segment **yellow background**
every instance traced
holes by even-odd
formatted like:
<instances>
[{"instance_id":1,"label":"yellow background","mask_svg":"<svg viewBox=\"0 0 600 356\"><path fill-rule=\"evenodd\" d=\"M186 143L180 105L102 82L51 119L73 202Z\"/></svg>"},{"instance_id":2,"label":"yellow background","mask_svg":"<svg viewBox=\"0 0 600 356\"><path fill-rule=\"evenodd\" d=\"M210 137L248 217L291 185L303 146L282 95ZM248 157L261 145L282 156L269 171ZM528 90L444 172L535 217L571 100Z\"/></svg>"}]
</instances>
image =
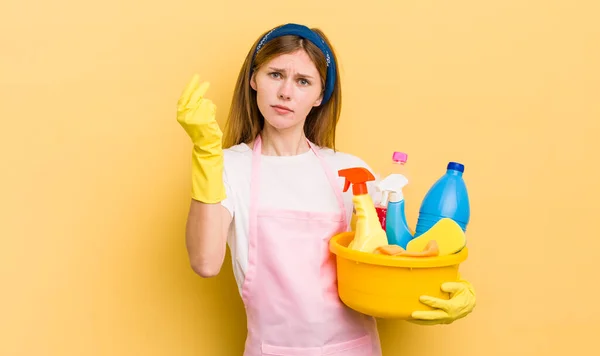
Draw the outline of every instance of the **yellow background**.
<instances>
[{"instance_id":1,"label":"yellow background","mask_svg":"<svg viewBox=\"0 0 600 356\"><path fill-rule=\"evenodd\" d=\"M105 355L241 355L245 334L245 317L228 258L219 277L205 281L191 272L184 247L184 225L189 202L189 139L175 121L175 102L194 71L212 83L209 94L219 107L219 121L223 123L238 70L252 42L262 31L288 21L321 27L331 38L340 56L344 93L343 115L338 136L339 149L362 156L376 171L385 171L392 150L408 151L411 182L406 191L408 218L414 227L421 198L451 159L463 162L472 203L472 218L468 233L471 256L461 269L478 291L478 305L472 315L450 326L426 328L388 320L380 323L384 355L561 355L574 352L593 353L600 333L598 292L600 171L597 162L600 151L600 4L596 1L441 1L374 1L352 5L347 1L150 1L132 0L76 1L7 0L0 7L0 117L2 121L0 192L0 355L88 356Z\"/></svg>"}]
</instances>

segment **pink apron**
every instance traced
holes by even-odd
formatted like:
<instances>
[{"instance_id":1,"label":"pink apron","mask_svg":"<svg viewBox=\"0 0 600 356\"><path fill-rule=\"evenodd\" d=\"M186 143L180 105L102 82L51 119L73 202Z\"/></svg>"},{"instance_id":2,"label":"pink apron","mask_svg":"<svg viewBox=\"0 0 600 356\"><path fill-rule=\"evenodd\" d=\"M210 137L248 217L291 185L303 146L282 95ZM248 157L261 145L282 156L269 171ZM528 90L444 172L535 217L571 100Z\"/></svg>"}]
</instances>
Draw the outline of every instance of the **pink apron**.
<instances>
[{"instance_id":1,"label":"pink apron","mask_svg":"<svg viewBox=\"0 0 600 356\"><path fill-rule=\"evenodd\" d=\"M259 135L254 144L252 163L249 239L249 263L242 290L242 297L246 308L248 332L244 356L280 355L284 356L381 356L381 350L375 319L351 310L342 303L337 293L337 284L335 258L329 251L328 242L333 235L347 230L347 221L341 190L336 183L336 177L310 141L311 149L319 159L335 192L340 210L336 213L264 209L258 208L261 153L261 140Z\"/></svg>"}]
</instances>

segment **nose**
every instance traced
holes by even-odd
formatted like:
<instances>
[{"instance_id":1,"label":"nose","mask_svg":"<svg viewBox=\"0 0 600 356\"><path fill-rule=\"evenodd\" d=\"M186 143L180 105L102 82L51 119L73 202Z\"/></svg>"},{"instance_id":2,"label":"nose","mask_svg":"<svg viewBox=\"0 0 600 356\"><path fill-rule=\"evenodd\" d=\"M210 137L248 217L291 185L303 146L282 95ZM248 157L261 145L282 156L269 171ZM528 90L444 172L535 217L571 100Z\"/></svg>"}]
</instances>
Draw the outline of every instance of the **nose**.
<instances>
[{"instance_id":1,"label":"nose","mask_svg":"<svg viewBox=\"0 0 600 356\"><path fill-rule=\"evenodd\" d=\"M278 97L283 100L287 100L286 101L291 99L292 89L292 85L290 81L288 80L284 80L281 84L280 89L279 87Z\"/></svg>"}]
</instances>

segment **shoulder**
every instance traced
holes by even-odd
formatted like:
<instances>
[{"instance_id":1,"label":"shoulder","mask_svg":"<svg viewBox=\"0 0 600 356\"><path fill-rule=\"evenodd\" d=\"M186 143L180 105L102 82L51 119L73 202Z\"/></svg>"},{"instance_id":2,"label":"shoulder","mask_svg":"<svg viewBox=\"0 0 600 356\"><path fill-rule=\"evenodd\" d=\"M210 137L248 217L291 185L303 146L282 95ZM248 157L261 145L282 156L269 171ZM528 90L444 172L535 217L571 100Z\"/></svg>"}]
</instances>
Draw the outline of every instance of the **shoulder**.
<instances>
[{"instance_id":1,"label":"shoulder","mask_svg":"<svg viewBox=\"0 0 600 356\"><path fill-rule=\"evenodd\" d=\"M343 169L355 167L361 167L369 169L373 173L374 173L370 166L361 158L355 155L345 152L339 151L335 151L329 148L319 148L319 151L323 158L331 165L336 169Z\"/></svg>"},{"instance_id":2,"label":"shoulder","mask_svg":"<svg viewBox=\"0 0 600 356\"><path fill-rule=\"evenodd\" d=\"M230 147L223 150L224 161L224 165L228 168L233 167L241 163L246 162L252 157L252 151L246 144L242 143Z\"/></svg>"},{"instance_id":3,"label":"shoulder","mask_svg":"<svg viewBox=\"0 0 600 356\"><path fill-rule=\"evenodd\" d=\"M250 147L246 144L245 143L241 143L222 150L225 156L230 156L243 155L247 154L251 151Z\"/></svg>"},{"instance_id":4,"label":"shoulder","mask_svg":"<svg viewBox=\"0 0 600 356\"><path fill-rule=\"evenodd\" d=\"M252 150L247 145L242 143L225 149L223 149L223 168L224 180L234 188L243 182L245 177L249 177L251 172Z\"/></svg>"}]
</instances>

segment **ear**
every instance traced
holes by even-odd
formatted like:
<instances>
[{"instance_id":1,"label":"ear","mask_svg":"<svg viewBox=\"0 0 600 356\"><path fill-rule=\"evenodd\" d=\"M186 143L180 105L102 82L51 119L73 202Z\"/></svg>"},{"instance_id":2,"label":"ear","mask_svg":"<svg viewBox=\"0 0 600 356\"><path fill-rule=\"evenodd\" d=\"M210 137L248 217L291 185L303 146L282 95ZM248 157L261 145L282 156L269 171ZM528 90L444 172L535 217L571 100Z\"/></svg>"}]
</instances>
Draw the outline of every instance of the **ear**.
<instances>
[{"instance_id":1,"label":"ear","mask_svg":"<svg viewBox=\"0 0 600 356\"><path fill-rule=\"evenodd\" d=\"M257 87L255 79L256 71L254 71L251 76L250 81L250 85L253 90L257 91Z\"/></svg>"},{"instance_id":2,"label":"ear","mask_svg":"<svg viewBox=\"0 0 600 356\"><path fill-rule=\"evenodd\" d=\"M316 107L318 107L321 103L323 99L323 94L322 92L315 102L313 106Z\"/></svg>"}]
</instances>

